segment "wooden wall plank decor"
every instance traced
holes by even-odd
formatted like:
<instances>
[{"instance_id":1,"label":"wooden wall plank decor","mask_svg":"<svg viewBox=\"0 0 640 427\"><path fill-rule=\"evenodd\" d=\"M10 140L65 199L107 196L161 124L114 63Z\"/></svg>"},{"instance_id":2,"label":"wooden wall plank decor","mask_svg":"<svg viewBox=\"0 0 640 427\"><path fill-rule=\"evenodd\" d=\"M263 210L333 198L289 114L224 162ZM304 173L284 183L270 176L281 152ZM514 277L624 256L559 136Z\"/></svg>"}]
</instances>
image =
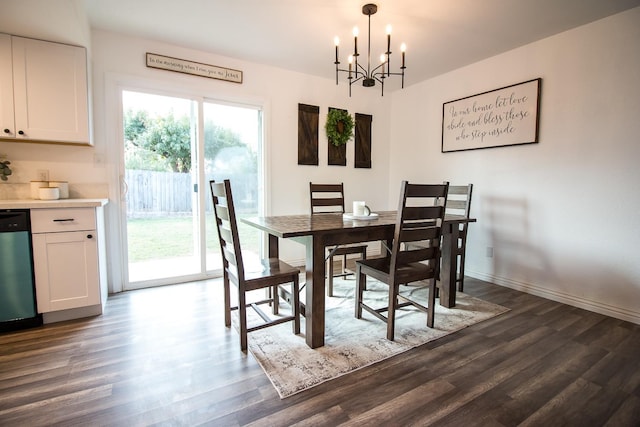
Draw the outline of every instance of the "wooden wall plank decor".
<instances>
[{"instance_id":1,"label":"wooden wall plank decor","mask_svg":"<svg viewBox=\"0 0 640 427\"><path fill-rule=\"evenodd\" d=\"M371 168L371 135L372 115L356 113L355 118L355 168Z\"/></svg>"},{"instance_id":2,"label":"wooden wall plank decor","mask_svg":"<svg viewBox=\"0 0 640 427\"><path fill-rule=\"evenodd\" d=\"M318 148L319 113L319 107L317 106L302 104L298 104L298 165L319 165Z\"/></svg>"},{"instance_id":3,"label":"wooden wall plank decor","mask_svg":"<svg viewBox=\"0 0 640 427\"><path fill-rule=\"evenodd\" d=\"M346 144L338 146L334 145L328 138L328 165L346 166ZM329 111L338 109L333 107L329 107ZM345 109L341 111L346 111Z\"/></svg>"}]
</instances>

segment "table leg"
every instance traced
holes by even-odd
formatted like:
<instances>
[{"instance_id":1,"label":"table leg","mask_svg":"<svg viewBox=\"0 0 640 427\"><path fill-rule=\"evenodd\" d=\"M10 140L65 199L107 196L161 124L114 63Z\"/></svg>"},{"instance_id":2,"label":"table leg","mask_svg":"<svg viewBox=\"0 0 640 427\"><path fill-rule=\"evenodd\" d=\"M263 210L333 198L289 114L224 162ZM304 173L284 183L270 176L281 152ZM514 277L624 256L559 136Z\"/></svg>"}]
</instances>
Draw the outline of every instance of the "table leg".
<instances>
[{"instance_id":1,"label":"table leg","mask_svg":"<svg viewBox=\"0 0 640 427\"><path fill-rule=\"evenodd\" d=\"M442 254L440 277L441 286L440 291L440 305L450 308L455 306L456 294L457 258L455 251L458 238L458 224L450 224L443 227Z\"/></svg>"},{"instance_id":2,"label":"table leg","mask_svg":"<svg viewBox=\"0 0 640 427\"><path fill-rule=\"evenodd\" d=\"M305 308L306 330L306 342L309 347L314 348L320 347L324 345L325 322L325 277L324 242L320 236L308 237L305 244L306 250L306 299Z\"/></svg>"},{"instance_id":3,"label":"table leg","mask_svg":"<svg viewBox=\"0 0 640 427\"><path fill-rule=\"evenodd\" d=\"M268 236L268 257L271 258L278 258L279 256L279 240L277 236L270 234Z\"/></svg>"}]
</instances>

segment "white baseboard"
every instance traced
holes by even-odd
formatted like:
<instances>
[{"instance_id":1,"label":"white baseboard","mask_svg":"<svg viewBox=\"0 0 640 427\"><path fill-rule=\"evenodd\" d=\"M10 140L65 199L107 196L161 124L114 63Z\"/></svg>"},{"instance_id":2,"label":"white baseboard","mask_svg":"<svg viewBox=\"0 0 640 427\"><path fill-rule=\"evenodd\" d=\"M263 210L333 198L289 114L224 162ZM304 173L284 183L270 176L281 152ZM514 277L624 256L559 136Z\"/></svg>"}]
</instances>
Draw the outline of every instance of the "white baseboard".
<instances>
[{"instance_id":1,"label":"white baseboard","mask_svg":"<svg viewBox=\"0 0 640 427\"><path fill-rule=\"evenodd\" d=\"M626 309L590 300L565 293L542 288L535 285L473 271L465 270L465 275L526 293L594 312L637 324L640 324L640 312Z\"/></svg>"},{"instance_id":2,"label":"white baseboard","mask_svg":"<svg viewBox=\"0 0 640 427\"><path fill-rule=\"evenodd\" d=\"M53 323L70 320L101 315L103 311L102 309L102 305L98 304L99 305L95 305L84 307L43 313L43 323L46 324Z\"/></svg>"}]
</instances>

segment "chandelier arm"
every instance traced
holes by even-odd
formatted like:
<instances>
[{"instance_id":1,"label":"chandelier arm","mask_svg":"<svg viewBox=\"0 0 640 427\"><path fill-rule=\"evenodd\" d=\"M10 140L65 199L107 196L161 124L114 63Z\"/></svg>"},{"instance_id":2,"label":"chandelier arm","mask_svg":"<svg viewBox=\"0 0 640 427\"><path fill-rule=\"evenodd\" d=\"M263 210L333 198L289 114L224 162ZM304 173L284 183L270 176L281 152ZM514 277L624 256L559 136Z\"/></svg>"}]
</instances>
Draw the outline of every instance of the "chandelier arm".
<instances>
[{"instance_id":1,"label":"chandelier arm","mask_svg":"<svg viewBox=\"0 0 640 427\"><path fill-rule=\"evenodd\" d=\"M351 85L365 78L365 76L363 75L358 76L360 77L353 77L349 83Z\"/></svg>"},{"instance_id":2,"label":"chandelier arm","mask_svg":"<svg viewBox=\"0 0 640 427\"><path fill-rule=\"evenodd\" d=\"M357 65L356 69L354 72L358 74L364 74L362 75L367 76L369 75L368 70L363 67L362 65L358 64Z\"/></svg>"},{"instance_id":3,"label":"chandelier arm","mask_svg":"<svg viewBox=\"0 0 640 427\"><path fill-rule=\"evenodd\" d=\"M384 75L385 77L389 75L394 76L394 75L401 76L405 74L402 72L393 72L387 73L386 71L384 72L378 72L374 74L377 76L379 76Z\"/></svg>"},{"instance_id":4,"label":"chandelier arm","mask_svg":"<svg viewBox=\"0 0 640 427\"><path fill-rule=\"evenodd\" d=\"M387 76L390 76L391 72L391 66L390 61L391 53L393 53L389 50L388 49L386 53L385 51L387 67Z\"/></svg>"},{"instance_id":5,"label":"chandelier arm","mask_svg":"<svg viewBox=\"0 0 640 427\"><path fill-rule=\"evenodd\" d=\"M377 67L372 70L370 75L373 77L375 75L383 75L387 74L384 70L384 65L387 63L385 62L380 64ZM381 67L383 68L382 72L375 72L381 68Z\"/></svg>"}]
</instances>

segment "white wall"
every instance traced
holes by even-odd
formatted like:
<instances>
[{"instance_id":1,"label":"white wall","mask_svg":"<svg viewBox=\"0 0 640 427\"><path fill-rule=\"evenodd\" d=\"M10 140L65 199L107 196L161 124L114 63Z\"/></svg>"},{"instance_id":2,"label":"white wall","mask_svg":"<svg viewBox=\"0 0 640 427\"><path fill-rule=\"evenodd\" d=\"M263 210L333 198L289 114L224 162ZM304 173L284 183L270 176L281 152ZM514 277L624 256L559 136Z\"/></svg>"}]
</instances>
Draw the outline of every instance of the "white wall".
<instances>
[{"instance_id":1,"label":"white wall","mask_svg":"<svg viewBox=\"0 0 640 427\"><path fill-rule=\"evenodd\" d=\"M617 317L640 323L640 261L636 245L640 238L640 169L637 164L640 159L640 83L640 7L514 50L424 82L394 94L392 102L391 138L394 148L391 152L389 204L396 200L401 179L431 182L474 183L472 214L479 221L471 225L467 251L467 273L476 277ZM539 144L534 144L441 154L442 103L531 79L542 77ZM486 247L494 247L493 259L486 256Z\"/></svg>"},{"instance_id":2,"label":"white wall","mask_svg":"<svg viewBox=\"0 0 640 427\"><path fill-rule=\"evenodd\" d=\"M160 88L168 93L180 94L261 105L265 112L266 184L267 213L275 215L281 214L306 213L309 209L308 182L345 182L345 196L347 204L356 199L366 199L373 209L386 209L389 148L388 135L388 105L378 92L363 92L349 99L346 84L336 86L334 79L323 79L284 70L236 60L182 47L95 30L92 34L94 93L94 130L96 150L104 155L109 170L110 198L112 202L108 216L110 228L109 239L112 263L113 289L118 289L119 266L117 260L121 249L118 245L121 225L118 220L120 208L118 174L121 141L118 90L123 87ZM353 141L347 147L347 167L327 166L327 144L323 126L329 106L348 109L352 113L358 112L373 115L372 169L355 169ZM244 83L238 84L145 67L145 52L154 53L243 71ZM320 166L297 166L298 122L298 102L320 106ZM292 262L302 262L304 258L303 246L292 242L282 242L281 257ZM327 74L331 75L332 64L329 60Z\"/></svg>"},{"instance_id":3,"label":"white wall","mask_svg":"<svg viewBox=\"0 0 640 427\"><path fill-rule=\"evenodd\" d=\"M0 5L0 32L26 37L41 39L56 42L82 46L90 48L90 29L84 6L84 0L1 0Z\"/></svg>"}]
</instances>

